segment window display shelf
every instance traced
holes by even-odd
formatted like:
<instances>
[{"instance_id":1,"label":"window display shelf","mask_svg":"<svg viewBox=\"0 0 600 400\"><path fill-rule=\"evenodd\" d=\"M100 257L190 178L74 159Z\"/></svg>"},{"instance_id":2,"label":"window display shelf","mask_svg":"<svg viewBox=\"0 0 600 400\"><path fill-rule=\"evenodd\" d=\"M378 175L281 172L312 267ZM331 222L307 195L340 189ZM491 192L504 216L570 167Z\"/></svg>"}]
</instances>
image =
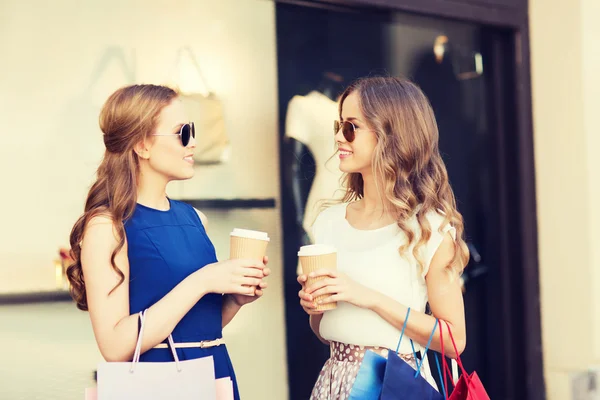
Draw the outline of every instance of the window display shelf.
<instances>
[{"instance_id":1,"label":"window display shelf","mask_svg":"<svg viewBox=\"0 0 600 400\"><path fill-rule=\"evenodd\" d=\"M38 303L55 302L72 301L72 298L67 290L54 290L52 291L37 291L27 292L5 293L0 294L0 305L12 305L21 304Z\"/></svg>"},{"instance_id":2,"label":"window display shelf","mask_svg":"<svg viewBox=\"0 0 600 400\"><path fill-rule=\"evenodd\" d=\"M258 208L263 209L276 207L276 200L273 198L266 198L262 199L182 199L181 201L185 202L200 210L205 209L254 209Z\"/></svg>"}]
</instances>

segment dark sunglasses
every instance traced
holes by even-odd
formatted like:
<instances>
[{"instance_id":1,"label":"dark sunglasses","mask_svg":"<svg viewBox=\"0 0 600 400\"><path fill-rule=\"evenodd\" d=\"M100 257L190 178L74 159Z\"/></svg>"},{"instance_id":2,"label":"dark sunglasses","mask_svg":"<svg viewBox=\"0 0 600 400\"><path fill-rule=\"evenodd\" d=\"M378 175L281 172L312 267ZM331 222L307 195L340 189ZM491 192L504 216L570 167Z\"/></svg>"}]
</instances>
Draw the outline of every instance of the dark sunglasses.
<instances>
[{"instance_id":1,"label":"dark sunglasses","mask_svg":"<svg viewBox=\"0 0 600 400\"><path fill-rule=\"evenodd\" d=\"M337 120L334 123L334 135L336 135L341 129L344 137L347 142L352 142L355 140L355 136L356 126L352 122L348 121L341 122Z\"/></svg>"},{"instance_id":2,"label":"dark sunglasses","mask_svg":"<svg viewBox=\"0 0 600 400\"><path fill-rule=\"evenodd\" d=\"M191 139L191 138L195 138L195 127L193 121L182 125L180 129L179 133L167 134L153 134L153 136L180 136L181 143L185 147L187 147Z\"/></svg>"}]
</instances>

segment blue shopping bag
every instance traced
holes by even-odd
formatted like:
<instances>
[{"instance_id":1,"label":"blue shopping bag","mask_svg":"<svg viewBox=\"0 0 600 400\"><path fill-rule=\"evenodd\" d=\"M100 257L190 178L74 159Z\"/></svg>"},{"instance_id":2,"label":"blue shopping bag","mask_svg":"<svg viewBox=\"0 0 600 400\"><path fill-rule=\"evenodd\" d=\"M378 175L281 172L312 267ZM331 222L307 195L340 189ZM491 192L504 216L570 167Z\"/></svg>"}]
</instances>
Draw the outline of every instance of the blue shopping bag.
<instances>
[{"instance_id":1,"label":"blue shopping bag","mask_svg":"<svg viewBox=\"0 0 600 400\"><path fill-rule=\"evenodd\" d=\"M443 396L421 376L420 371L438 324L437 320L421 359L417 359L412 340L413 354L417 363L417 371L397 355L403 337L410 312L410 307L407 311L396 352L389 351L388 359L372 351L366 351L348 400L395 400L399 399L408 400L443 400Z\"/></svg>"}]
</instances>

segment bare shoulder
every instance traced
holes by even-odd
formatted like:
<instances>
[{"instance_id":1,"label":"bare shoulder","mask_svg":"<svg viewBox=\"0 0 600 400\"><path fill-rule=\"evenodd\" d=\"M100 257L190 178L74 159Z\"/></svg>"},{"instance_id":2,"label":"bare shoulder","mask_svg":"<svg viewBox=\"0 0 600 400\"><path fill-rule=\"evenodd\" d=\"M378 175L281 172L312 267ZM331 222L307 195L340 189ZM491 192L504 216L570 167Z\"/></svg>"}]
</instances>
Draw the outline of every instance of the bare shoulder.
<instances>
[{"instance_id":1,"label":"bare shoulder","mask_svg":"<svg viewBox=\"0 0 600 400\"><path fill-rule=\"evenodd\" d=\"M90 244L97 250L105 249L109 248L114 249L118 242L118 233L112 216L108 213L99 213L91 218L87 223L85 229L85 233L83 238L82 247L86 247L85 244Z\"/></svg>"},{"instance_id":2,"label":"bare shoulder","mask_svg":"<svg viewBox=\"0 0 600 400\"><path fill-rule=\"evenodd\" d=\"M208 227L208 219L204 213L199 210L195 208L194 209L195 211L198 215L205 229L209 228Z\"/></svg>"},{"instance_id":3,"label":"bare shoulder","mask_svg":"<svg viewBox=\"0 0 600 400\"><path fill-rule=\"evenodd\" d=\"M431 261L428 277L432 272L435 274L439 272L445 271L450 264L454 258L455 252L455 242L453 237L450 232L446 232L439 246L435 252Z\"/></svg>"},{"instance_id":4,"label":"bare shoulder","mask_svg":"<svg viewBox=\"0 0 600 400\"><path fill-rule=\"evenodd\" d=\"M99 225L106 225L111 226L114 224L114 220L112 216L107 212L103 212L105 213L99 213L94 216L87 222L86 229L90 229L92 227Z\"/></svg>"},{"instance_id":5,"label":"bare shoulder","mask_svg":"<svg viewBox=\"0 0 600 400\"><path fill-rule=\"evenodd\" d=\"M123 274L127 278L129 271L127 238L125 234L121 229L122 235L123 245L120 247L120 236L114 218L109 214L100 213L94 216L87 222L81 245L80 261L83 272L86 277L86 285L88 293L88 302L97 288L108 287L114 287L115 283L120 280L119 274ZM118 266L118 273L112 266L114 257L114 265Z\"/></svg>"}]
</instances>

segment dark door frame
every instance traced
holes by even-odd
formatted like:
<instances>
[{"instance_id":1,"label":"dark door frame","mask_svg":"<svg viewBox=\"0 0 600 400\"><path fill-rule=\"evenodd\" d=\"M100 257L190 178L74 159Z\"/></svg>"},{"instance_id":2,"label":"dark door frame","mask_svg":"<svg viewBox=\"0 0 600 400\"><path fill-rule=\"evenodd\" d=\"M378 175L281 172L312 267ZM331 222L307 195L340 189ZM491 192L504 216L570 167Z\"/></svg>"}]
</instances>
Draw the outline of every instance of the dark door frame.
<instances>
[{"instance_id":1,"label":"dark door frame","mask_svg":"<svg viewBox=\"0 0 600 400\"><path fill-rule=\"evenodd\" d=\"M501 315L495 316L509 323L512 336L509 363L515 362L519 358L524 359L517 371L525 376L521 381L526 387L519 390L531 400L545 400L545 390L541 338L540 290L539 284L536 200L531 92L528 0L273 0L278 2L340 10L377 9L401 11L465 21L502 29L510 36L509 50L514 54L508 68L510 88L504 87L507 98L503 99L504 105L509 104L511 113L515 113L514 124L515 131L511 136L511 150L515 150L511 180L516 177L516 195L510 197L512 201L499 211L518 216L511 218L517 225L511 227L519 248L510 258L517 263L518 268L509 272L503 287L514 306L521 308L520 315Z\"/></svg>"}]
</instances>

